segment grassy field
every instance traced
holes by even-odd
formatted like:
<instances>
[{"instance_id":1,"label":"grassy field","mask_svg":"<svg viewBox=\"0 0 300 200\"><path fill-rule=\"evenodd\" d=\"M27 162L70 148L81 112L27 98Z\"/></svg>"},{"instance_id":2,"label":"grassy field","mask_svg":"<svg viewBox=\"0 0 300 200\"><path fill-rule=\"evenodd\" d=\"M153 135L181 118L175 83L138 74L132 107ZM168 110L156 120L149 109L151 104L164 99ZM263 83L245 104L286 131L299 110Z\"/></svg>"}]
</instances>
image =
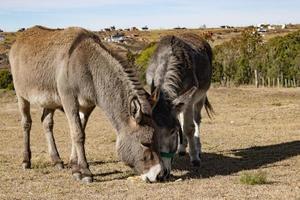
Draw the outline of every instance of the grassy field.
<instances>
[{"instance_id":1,"label":"grassy field","mask_svg":"<svg viewBox=\"0 0 300 200\"><path fill-rule=\"evenodd\" d=\"M215 119L210 121L204 113L202 126L203 162L201 168L192 168L189 164L189 157L176 157L170 182L149 184L143 183L138 179L132 178L133 174L132 170L119 161L115 154L115 132L100 109L96 109L90 119L87 129L87 141L86 147L88 160L96 182L88 185L82 184L73 180L69 168L59 171L50 165L45 138L40 121L40 109L33 106L32 110L33 126L31 135L33 156L32 161L33 169L25 171L21 169L22 153L22 136L19 115L15 95L11 92L0 91L0 199L89 199L296 199L300 200L300 88L294 89L265 89L243 88L212 88L209 92L209 98L216 111ZM55 118L55 135L60 153L66 163L70 153L70 143L68 127L65 117L61 112L57 112Z\"/></svg>"}]
</instances>

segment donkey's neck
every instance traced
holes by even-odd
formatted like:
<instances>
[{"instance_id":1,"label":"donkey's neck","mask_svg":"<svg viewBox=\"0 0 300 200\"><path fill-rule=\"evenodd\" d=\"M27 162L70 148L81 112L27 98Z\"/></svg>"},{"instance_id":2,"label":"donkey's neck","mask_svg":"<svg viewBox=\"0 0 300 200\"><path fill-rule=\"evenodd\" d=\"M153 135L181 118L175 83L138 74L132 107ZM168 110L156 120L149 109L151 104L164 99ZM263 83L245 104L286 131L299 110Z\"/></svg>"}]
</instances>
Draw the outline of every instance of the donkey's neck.
<instances>
[{"instance_id":1,"label":"donkey's neck","mask_svg":"<svg viewBox=\"0 0 300 200\"><path fill-rule=\"evenodd\" d=\"M125 66L119 61L104 49L96 49L98 50L96 58L91 60L93 60L91 70L93 81L95 87L96 97L96 102L97 106L101 107L105 112L114 127L117 131L128 128L130 122L129 107L130 101L132 97L137 97L141 103L142 109L143 112L147 113L148 107L145 96L146 94L143 88L136 77L134 70L130 68Z\"/></svg>"}]
</instances>

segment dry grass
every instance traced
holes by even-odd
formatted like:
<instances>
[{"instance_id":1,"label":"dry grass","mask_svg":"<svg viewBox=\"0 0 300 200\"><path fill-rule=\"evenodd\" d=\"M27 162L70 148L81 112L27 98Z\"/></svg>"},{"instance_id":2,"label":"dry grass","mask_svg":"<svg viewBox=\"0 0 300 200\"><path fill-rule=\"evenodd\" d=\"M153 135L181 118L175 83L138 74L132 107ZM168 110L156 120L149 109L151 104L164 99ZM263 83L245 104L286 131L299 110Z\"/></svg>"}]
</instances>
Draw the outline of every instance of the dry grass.
<instances>
[{"instance_id":1,"label":"dry grass","mask_svg":"<svg viewBox=\"0 0 300 200\"><path fill-rule=\"evenodd\" d=\"M265 89L243 88L212 88L209 93L209 98L215 109L217 114L214 120L210 120L204 113L202 126L203 162L201 168L192 168L189 164L189 157L175 157L173 175L171 182L147 184L133 178L127 178L133 176L132 170L119 161L115 154L115 133L103 113L98 109L92 114L87 129L87 156L92 171L95 175L95 182L89 185L85 185L73 180L69 168L58 172L49 161L45 139L40 122L40 110L33 106L32 111L33 124L32 133L32 161L33 169L24 171L20 167L22 156L22 135L20 125L20 119L14 94L10 92L0 92L0 199L121 199L300 199L300 89ZM70 142L67 122L63 114L57 111L55 118L55 135L58 147L63 160L67 163L70 152ZM258 185L249 185L240 183L240 178L246 172L253 175L260 171L266 172L268 184Z\"/></svg>"}]
</instances>

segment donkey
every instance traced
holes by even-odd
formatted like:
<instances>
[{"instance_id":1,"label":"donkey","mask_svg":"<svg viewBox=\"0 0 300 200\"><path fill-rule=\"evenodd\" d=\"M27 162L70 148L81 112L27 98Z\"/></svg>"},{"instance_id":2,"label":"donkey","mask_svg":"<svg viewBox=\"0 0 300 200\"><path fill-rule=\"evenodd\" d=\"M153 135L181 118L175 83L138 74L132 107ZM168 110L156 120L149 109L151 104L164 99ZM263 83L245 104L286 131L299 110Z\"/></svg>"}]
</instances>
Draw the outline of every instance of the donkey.
<instances>
[{"instance_id":1,"label":"donkey","mask_svg":"<svg viewBox=\"0 0 300 200\"><path fill-rule=\"evenodd\" d=\"M180 155L184 155L186 152L187 142L189 145L189 152L192 165L199 166L200 162L201 147L200 136L201 109L204 105L209 115L213 114L213 108L209 102L206 94L210 86L212 73L212 51L209 44L198 36L194 34L184 34L179 36L165 36L158 42L157 47L150 61L146 74L147 84L151 86L151 93L156 94L158 100L153 110L153 119L162 130L164 130L160 149L163 162L166 168L170 171L172 158L177 150ZM180 144L178 148L177 136L178 131L180 134Z\"/></svg>"},{"instance_id":2,"label":"donkey","mask_svg":"<svg viewBox=\"0 0 300 200\"><path fill-rule=\"evenodd\" d=\"M31 168L30 132L32 122L30 114L30 104L36 104L43 108L42 122L45 130L50 155L53 163L62 168L63 164L56 147L53 135L53 116L56 109L60 109L65 112L69 125L72 143L70 162L74 179L92 183L93 177L88 165L85 153L85 128L89 117L95 106L102 107L117 132L116 148L119 158L138 172L145 181L153 182L163 175L163 168L156 144L156 125L151 118L152 110L148 95L138 80L134 70L112 53L106 49L95 34L81 28L69 28L62 30L55 30L39 26L36 26L27 30L21 34L11 48L9 56L12 74L22 120L21 121L24 137L23 169Z\"/></svg>"}]
</instances>

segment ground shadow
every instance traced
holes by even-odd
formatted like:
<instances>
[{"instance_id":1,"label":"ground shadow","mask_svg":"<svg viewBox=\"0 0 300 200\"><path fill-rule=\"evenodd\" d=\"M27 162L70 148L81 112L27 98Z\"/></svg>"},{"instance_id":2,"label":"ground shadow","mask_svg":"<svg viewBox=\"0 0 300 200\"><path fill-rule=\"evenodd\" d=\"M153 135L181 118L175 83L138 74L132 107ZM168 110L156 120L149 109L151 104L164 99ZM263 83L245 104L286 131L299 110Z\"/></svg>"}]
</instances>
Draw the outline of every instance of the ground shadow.
<instances>
[{"instance_id":1,"label":"ground shadow","mask_svg":"<svg viewBox=\"0 0 300 200\"><path fill-rule=\"evenodd\" d=\"M134 172L132 171L125 171L113 170L115 171L101 173L95 174L93 175L94 179L94 182L105 182L109 181L118 180L127 179L129 177L134 175Z\"/></svg>"},{"instance_id":2,"label":"ground shadow","mask_svg":"<svg viewBox=\"0 0 300 200\"><path fill-rule=\"evenodd\" d=\"M94 180L94 182L105 182L109 181L125 179L129 177L134 175L134 171L133 170L128 171L112 170L114 171L110 171L101 173L97 173L93 174ZM96 160L98 161L90 161L89 164L90 166L94 166L106 164L111 163L117 163L122 161L114 160L104 161L100 161Z\"/></svg>"},{"instance_id":3,"label":"ground shadow","mask_svg":"<svg viewBox=\"0 0 300 200\"><path fill-rule=\"evenodd\" d=\"M105 161L100 161L96 160L98 161L90 161L87 163L91 166L93 166L100 165L110 163L116 163L121 162L117 160Z\"/></svg>"},{"instance_id":4,"label":"ground shadow","mask_svg":"<svg viewBox=\"0 0 300 200\"><path fill-rule=\"evenodd\" d=\"M182 170L186 170L189 172L182 176L175 178L180 178L184 179L189 178L205 178L212 177L218 175L228 175L244 170L256 169L264 166L265 165L274 163L294 156L300 155L300 141L292 141L294 142L289 142L272 145L251 147L244 149L235 149L228 152L228 153L233 155L234 157L225 156L221 154L211 153L202 153L202 166L199 168L195 168L191 167L188 155L181 157L176 156L173 165L173 169Z\"/></svg>"}]
</instances>

